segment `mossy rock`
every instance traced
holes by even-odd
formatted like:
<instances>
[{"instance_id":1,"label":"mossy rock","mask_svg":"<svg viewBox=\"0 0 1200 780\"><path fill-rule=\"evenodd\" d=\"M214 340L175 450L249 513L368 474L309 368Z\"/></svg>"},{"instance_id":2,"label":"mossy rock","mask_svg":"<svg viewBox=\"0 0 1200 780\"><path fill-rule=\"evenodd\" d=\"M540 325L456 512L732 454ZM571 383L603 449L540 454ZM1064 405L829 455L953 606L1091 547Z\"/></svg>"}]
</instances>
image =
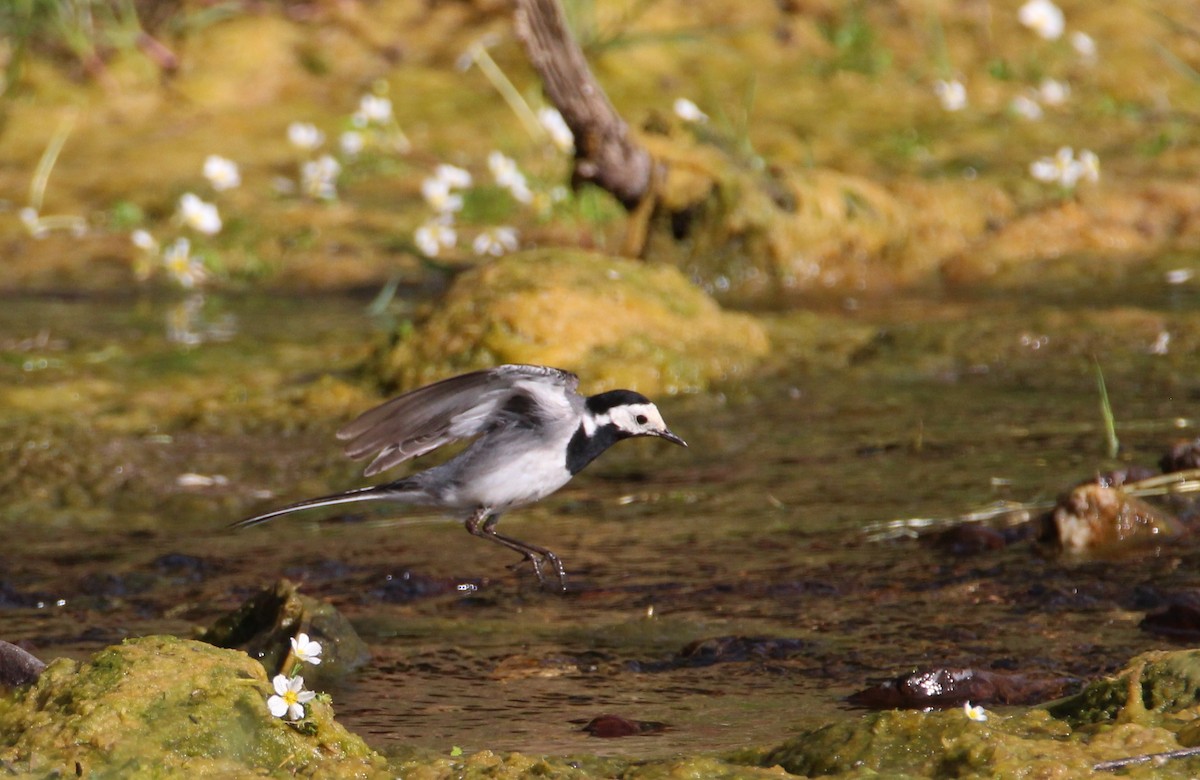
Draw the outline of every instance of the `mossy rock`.
<instances>
[{"instance_id":1,"label":"mossy rock","mask_svg":"<svg viewBox=\"0 0 1200 780\"><path fill-rule=\"evenodd\" d=\"M766 330L752 316L724 311L675 268L574 250L554 249L516 253L460 275L448 291L415 325L372 359L370 366L387 390L411 388L453 374L508 363L544 364L575 371L584 378L587 393L622 387L653 395L705 389L712 382L752 370L770 350Z\"/></svg>"},{"instance_id":2,"label":"mossy rock","mask_svg":"<svg viewBox=\"0 0 1200 780\"><path fill-rule=\"evenodd\" d=\"M1200 704L1200 650L1151 651L1136 657L1115 677L1094 682L1078 694L1049 705L1048 712L1077 726L1109 722L1153 719L1157 715L1193 708Z\"/></svg>"},{"instance_id":3,"label":"mossy rock","mask_svg":"<svg viewBox=\"0 0 1200 780\"><path fill-rule=\"evenodd\" d=\"M216 646L241 650L259 661L270 675L278 673L289 674L295 662L289 641L303 631L322 645L321 665L306 668L304 676L313 690L331 682L365 665L370 659L370 652L349 621L332 605L300 593L295 584L282 578L273 585L263 589L234 610L220 617L198 639Z\"/></svg>"},{"instance_id":4,"label":"mossy rock","mask_svg":"<svg viewBox=\"0 0 1200 780\"><path fill-rule=\"evenodd\" d=\"M1142 754L1160 753L1180 748L1169 728L1125 722L1098 733L1076 732L1066 723L1037 708L1013 714L990 713L987 722L971 721L960 708L939 712L896 711L880 712L806 732L767 753L761 762L799 775L906 778L1069 778L1094 776L1093 767L1100 762ZM1185 762L1169 762L1163 766L1149 762L1126 770L1125 777L1170 778L1194 777L1194 767Z\"/></svg>"},{"instance_id":5,"label":"mossy rock","mask_svg":"<svg viewBox=\"0 0 1200 780\"><path fill-rule=\"evenodd\" d=\"M0 697L0 766L38 776L149 778L168 777L291 777L366 778L387 776L385 760L333 720L332 708L318 698L309 705L307 718L298 725L270 716L266 702L272 691L262 666L244 653L171 637L149 636L104 649L85 664L60 658L49 665L35 684Z\"/></svg>"}]
</instances>

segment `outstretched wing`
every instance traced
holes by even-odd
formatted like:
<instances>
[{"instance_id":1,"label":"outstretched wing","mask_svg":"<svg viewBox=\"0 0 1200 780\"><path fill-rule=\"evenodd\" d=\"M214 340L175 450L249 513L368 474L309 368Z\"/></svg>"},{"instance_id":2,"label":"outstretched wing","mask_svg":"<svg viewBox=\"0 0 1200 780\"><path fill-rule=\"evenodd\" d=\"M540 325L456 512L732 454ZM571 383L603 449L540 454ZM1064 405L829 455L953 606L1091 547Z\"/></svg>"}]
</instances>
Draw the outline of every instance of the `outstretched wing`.
<instances>
[{"instance_id":1,"label":"outstretched wing","mask_svg":"<svg viewBox=\"0 0 1200 780\"><path fill-rule=\"evenodd\" d=\"M544 366L526 365L503 365L494 368L453 377L406 393L368 411L338 431L337 438L348 441L344 452L352 459L360 459L377 452L364 473L369 476L431 451L450 442L477 436L498 423L532 424L572 414L583 401L577 392L578 377L570 372Z\"/></svg>"}]
</instances>

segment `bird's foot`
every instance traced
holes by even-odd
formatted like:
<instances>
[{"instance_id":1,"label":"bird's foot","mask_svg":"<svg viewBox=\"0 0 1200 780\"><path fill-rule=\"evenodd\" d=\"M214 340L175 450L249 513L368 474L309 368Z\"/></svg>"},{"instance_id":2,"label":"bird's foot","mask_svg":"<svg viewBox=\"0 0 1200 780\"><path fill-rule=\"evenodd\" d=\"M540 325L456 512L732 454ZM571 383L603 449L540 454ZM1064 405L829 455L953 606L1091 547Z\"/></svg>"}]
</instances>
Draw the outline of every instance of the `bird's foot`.
<instances>
[{"instance_id":1,"label":"bird's foot","mask_svg":"<svg viewBox=\"0 0 1200 780\"><path fill-rule=\"evenodd\" d=\"M533 568L535 575L543 587L552 588L557 587L547 580L547 575L545 568L548 563L558 578L557 589L564 594L567 590L567 580L565 570L558 556L551 551L547 550L533 551L525 551L525 559L509 568L514 569L521 567L527 560Z\"/></svg>"}]
</instances>

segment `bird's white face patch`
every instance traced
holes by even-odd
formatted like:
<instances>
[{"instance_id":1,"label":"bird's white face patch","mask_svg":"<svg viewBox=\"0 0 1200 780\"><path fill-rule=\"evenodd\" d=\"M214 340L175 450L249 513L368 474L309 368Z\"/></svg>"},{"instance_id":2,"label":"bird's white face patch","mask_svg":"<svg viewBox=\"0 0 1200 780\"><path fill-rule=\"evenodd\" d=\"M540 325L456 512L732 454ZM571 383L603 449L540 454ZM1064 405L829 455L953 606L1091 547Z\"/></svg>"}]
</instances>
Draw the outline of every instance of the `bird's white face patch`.
<instances>
[{"instance_id":1,"label":"bird's white face patch","mask_svg":"<svg viewBox=\"0 0 1200 780\"><path fill-rule=\"evenodd\" d=\"M597 417L597 423L604 424L602 417L607 416L618 429L635 436L660 433L667 430L666 425L655 405L651 403L633 404L613 407L606 414Z\"/></svg>"}]
</instances>

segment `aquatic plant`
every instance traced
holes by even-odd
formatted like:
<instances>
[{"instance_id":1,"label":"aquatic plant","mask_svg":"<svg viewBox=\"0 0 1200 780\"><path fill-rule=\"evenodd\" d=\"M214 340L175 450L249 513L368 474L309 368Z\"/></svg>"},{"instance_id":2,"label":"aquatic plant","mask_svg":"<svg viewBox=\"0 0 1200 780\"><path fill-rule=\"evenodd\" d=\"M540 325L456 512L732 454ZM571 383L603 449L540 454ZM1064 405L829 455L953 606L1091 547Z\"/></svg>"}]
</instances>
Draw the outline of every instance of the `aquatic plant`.
<instances>
[{"instance_id":1,"label":"aquatic plant","mask_svg":"<svg viewBox=\"0 0 1200 780\"><path fill-rule=\"evenodd\" d=\"M268 708L273 716L294 721L302 720L305 716L305 704L316 697L316 692L304 690L304 679L300 676L289 677L279 674L274 677L272 683L275 693L267 699Z\"/></svg>"}]
</instances>

